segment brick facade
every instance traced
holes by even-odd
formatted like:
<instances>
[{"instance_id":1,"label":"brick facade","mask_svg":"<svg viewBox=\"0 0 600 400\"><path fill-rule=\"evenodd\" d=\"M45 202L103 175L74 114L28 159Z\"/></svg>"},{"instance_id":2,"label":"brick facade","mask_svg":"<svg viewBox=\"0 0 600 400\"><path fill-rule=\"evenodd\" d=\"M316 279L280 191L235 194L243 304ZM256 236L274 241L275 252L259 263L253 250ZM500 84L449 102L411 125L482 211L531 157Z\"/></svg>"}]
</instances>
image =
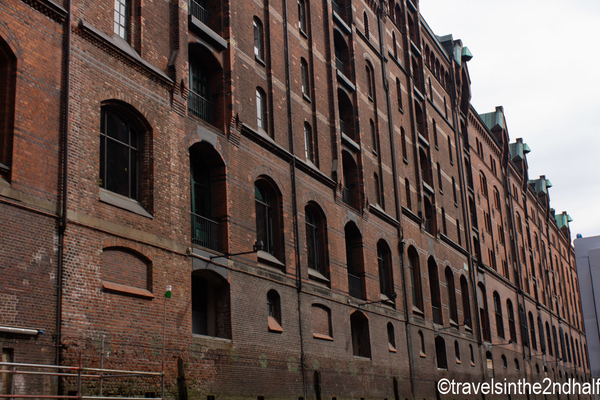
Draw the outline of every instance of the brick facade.
<instances>
[{"instance_id":1,"label":"brick facade","mask_svg":"<svg viewBox=\"0 0 600 400\"><path fill-rule=\"evenodd\" d=\"M502 107L483 115L470 107L469 52L459 39L434 36L411 1L379 6L372 2L218 2L121 0L125 35L115 33L115 4L11 0L1 8L0 36L5 54L1 71L17 68L2 84L8 93L15 84L14 123L2 131L2 142L11 146L10 158L4 156L0 192L3 236L0 240L2 326L44 329L45 334L26 337L0 331L4 354L18 362L77 364L141 371L161 371L164 354L166 397L173 398L436 398L436 382L443 377L475 382L492 378L587 379L589 375L573 251L566 214L555 215L549 204L547 178L531 179L527 174L527 147L520 139L511 144ZM104 383L104 394L160 395L159 380L149 377L143 384L125 380ZM60 391L76 392L74 380L64 379ZM98 381L89 381L84 394L98 394ZM32 379L20 391L44 387ZM545 325L558 333L548 343ZM172 285L172 298L163 297L166 285ZM69 109L66 127L59 117Z\"/></svg>"}]
</instances>

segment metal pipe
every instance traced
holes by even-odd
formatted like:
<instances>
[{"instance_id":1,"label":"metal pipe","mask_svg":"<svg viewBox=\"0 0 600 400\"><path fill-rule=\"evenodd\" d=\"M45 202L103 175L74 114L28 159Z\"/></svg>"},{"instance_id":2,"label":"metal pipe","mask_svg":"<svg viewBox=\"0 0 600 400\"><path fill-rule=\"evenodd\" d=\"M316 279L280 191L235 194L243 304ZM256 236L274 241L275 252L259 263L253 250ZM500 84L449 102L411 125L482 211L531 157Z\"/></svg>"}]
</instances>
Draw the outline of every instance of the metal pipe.
<instances>
[{"instance_id":1,"label":"metal pipe","mask_svg":"<svg viewBox=\"0 0 600 400\"><path fill-rule=\"evenodd\" d=\"M34 336L39 334L42 333L43 335L43 330L27 328L21 328L4 326L0 326L0 332L17 334L30 335Z\"/></svg>"}]
</instances>

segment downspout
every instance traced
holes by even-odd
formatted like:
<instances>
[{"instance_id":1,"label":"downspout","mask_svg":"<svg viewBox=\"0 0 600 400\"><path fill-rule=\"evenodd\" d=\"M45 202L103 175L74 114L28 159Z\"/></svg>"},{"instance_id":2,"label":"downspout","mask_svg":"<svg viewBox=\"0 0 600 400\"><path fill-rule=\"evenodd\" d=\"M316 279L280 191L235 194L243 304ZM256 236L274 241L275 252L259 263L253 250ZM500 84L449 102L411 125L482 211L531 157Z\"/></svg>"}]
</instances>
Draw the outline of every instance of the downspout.
<instances>
[{"instance_id":1,"label":"downspout","mask_svg":"<svg viewBox=\"0 0 600 400\"><path fill-rule=\"evenodd\" d=\"M58 249L57 272L57 289L55 340L55 365L59 365L61 356L61 348L62 302L63 273L65 230L66 232L68 222L67 215L67 200L68 193L67 189L68 181L68 150L69 122L70 104L69 100L70 92L70 65L72 10L71 0L67 0L67 9L66 30L64 48L64 66L63 97L64 101L63 105L62 126L62 186L60 220L58 230Z\"/></svg>"},{"instance_id":2,"label":"downspout","mask_svg":"<svg viewBox=\"0 0 600 400\"><path fill-rule=\"evenodd\" d=\"M388 126L390 138L390 145L392 166L393 182L395 205L395 213L398 220L397 230L398 234L400 251L401 271L400 275L401 279L403 294L403 302L405 313L405 327L409 366L410 382L410 389L414 398L413 379L413 362L411 348L411 336L409 326L408 313L408 302L406 298L406 282L404 274L404 248L402 230L402 217L399 197L397 164L396 156L393 117L391 105L389 84L387 79L386 64L387 60L385 52L383 28L382 24L384 17L384 2L382 1L379 8L378 26L381 58L381 64L383 84L386 96L386 100L388 120Z\"/></svg>"},{"instance_id":3,"label":"downspout","mask_svg":"<svg viewBox=\"0 0 600 400\"><path fill-rule=\"evenodd\" d=\"M294 239L296 266L297 296L299 329L300 349L300 363L302 378L302 383L304 398L308 398L308 390L306 380L304 343L302 315L302 284L301 261L299 251L300 247L299 238L297 195L296 168L296 159L294 147L293 114L292 109L291 86L290 80L291 74L290 67L288 21L288 4L287 0L283 0L283 17L285 48L286 97L287 103L288 125L289 150L292 155L290 167L290 172L292 184L292 209L294 229Z\"/></svg>"}]
</instances>

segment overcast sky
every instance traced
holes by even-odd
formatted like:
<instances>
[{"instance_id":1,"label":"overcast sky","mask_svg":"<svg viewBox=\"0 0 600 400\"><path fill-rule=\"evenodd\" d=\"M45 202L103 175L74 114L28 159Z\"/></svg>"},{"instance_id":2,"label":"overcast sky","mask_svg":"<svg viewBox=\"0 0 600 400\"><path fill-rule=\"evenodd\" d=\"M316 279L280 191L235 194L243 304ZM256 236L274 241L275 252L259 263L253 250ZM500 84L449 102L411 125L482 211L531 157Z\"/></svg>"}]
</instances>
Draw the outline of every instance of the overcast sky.
<instances>
[{"instance_id":1,"label":"overcast sky","mask_svg":"<svg viewBox=\"0 0 600 400\"><path fill-rule=\"evenodd\" d=\"M451 34L469 48L475 57L468 63L472 84L472 104L479 113L488 113L501 104L504 108L511 143L521 136L532 150L528 157L530 180L545 175L554 184L550 191L551 206L559 213L566 210L574 220L570 225L573 240L579 232L585 237L600 235L600 60L599 52L600 0L420 0L420 11L435 34L439 36Z\"/></svg>"}]
</instances>

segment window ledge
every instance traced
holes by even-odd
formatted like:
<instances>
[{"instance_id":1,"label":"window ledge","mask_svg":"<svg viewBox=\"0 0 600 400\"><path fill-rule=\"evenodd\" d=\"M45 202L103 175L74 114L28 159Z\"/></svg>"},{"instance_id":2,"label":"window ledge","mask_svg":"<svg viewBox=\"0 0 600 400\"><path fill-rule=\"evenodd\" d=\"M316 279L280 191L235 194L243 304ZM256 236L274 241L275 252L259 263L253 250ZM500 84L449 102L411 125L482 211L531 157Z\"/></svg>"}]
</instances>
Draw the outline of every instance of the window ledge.
<instances>
[{"instance_id":1,"label":"window ledge","mask_svg":"<svg viewBox=\"0 0 600 400\"><path fill-rule=\"evenodd\" d=\"M269 332L281 333L283 332L283 328L281 326L276 320L274 317L270 316L268 316L268 328Z\"/></svg>"},{"instance_id":2,"label":"window ledge","mask_svg":"<svg viewBox=\"0 0 600 400\"><path fill-rule=\"evenodd\" d=\"M271 254L260 249L257 253L259 264L262 262L266 262L268 264L272 266L280 267L282 269L286 266L274 256Z\"/></svg>"},{"instance_id":3,"label":"window ledge","mask_svg":"<svg viewBox=\"0 0 600 400\"><path fill-rule=\"evenodd\" d=\"M421 358L425 358L427 357L426 354L421 351L420 351L419 355Z\"/></svg>"},{"instance_id":4,"label":"window ledge","mask_svg":"<svg viewBox=\"0 0 600 400\"><path fill-rule=\"evenodd\" d=\"M389 347L389 352L396 353L397 353L397 350L396 349L392 344L388 343Z\"/></svg>"},{"instance_id":5,"label":"window ledge","mask_svg":"<svg viewBox=\"0 0 600 400\"><path fill-rule=\"evenodd\" d=\"M462 361L458 359L456 359L456 364L462 364Z\"/></svg>"},{"instance_id":6,"label":"window ledge","mask_svg":"<svg viewBox=\"0 0 600 400\"><path fill-rule=\"evenodd\" d=\"M413 313L422 317L424 317L424 312L417 307L415 306L413 306L412 309Z\"/></svg>"},{"instance_id":7,"label":"window ledge","mask_svg":"<svg viewBox=\"0 0 600 400\"><path fill-rule=\"evenodd\" d=\"M333 341L333 338L327 335L318 333L313 333L313 337L317 339L329 341Z\"/></svg>"},{"instance_id":8,"label":"window ledge","mask_svg":"<svg viewBox=\"0 0 600 400\"><path fill-rule=\"evenodd\" d=\"M309 278L314 279L318 281L329 283L330 281L327 277L316 270L312 269L313 268L308 268L308 272Z\"/></svg>"},{"instance_id":9,"label":"window ledge","mask_svg":"<svg viewBox=\"0 0 600 400\"><path fill-rule=\"evenodd\" d=\"M255 55L255 61L259 63L260 65L264 67L266 66L265 61L261 58L259 56Z\"/></svg>"},{"instance_id":10,"label":"window ledge","mask_svg":"<svg viewBox=\"0 0 600 400\"><path fill-rule=\"evenodd\" d=\"M138 288L116 283L106 281L102 281L102 286L105 291L113 292L126 295L148 299L152 299L156 296L149 291L144 289Z\"/></svg>"},{"instance_id":11,"label":"window ledge","mask_svg":"<svg viewBox=\"0 0 600 400\"><path fill-rule=\"evenodd\" d=\"M153 75L169 85L173 84L171 78L158 68L147 61L141 58L139 54L124 40L120 38L110 36L99 30L84 20L79 20L78 27L89 35L95 39L107 44L109 49L115 51L129 60L142 67Z\"/></svg>"},{"instance_id":12,"label":"window ledge","mask_svg":"<svg viewBox=\"0 0 600 400\"><path fill-rule=\"evenodd\" d=\"M153 216L149 213L136 201L112 192L102 188L100 188L99 197L100 201L131 212L135 213L148 218L153 219Z\"/></svg>"}]
</instances>

